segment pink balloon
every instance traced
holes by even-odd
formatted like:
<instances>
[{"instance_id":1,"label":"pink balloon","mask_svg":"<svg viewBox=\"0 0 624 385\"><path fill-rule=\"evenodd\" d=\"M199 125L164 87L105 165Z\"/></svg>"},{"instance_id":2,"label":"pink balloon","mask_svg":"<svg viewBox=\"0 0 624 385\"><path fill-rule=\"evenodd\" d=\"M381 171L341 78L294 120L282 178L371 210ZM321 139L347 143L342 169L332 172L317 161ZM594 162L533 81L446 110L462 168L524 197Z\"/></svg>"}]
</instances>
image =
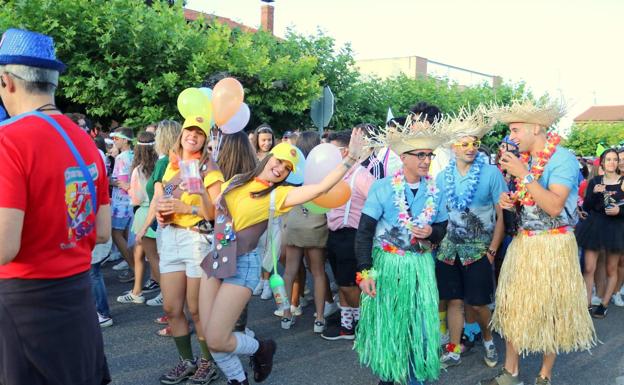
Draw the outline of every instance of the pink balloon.
<instances>
[{"instance_id":1,"label":"pink balloon","mask_svg":"<svg viewBox=\"0 0 624 385\"><path fill-rule=\"evenodd\" d=\"M242 103L241 106L234 116L227 121L224 125L220 127L221 131L225 134L232 134L243 130L249 121L250 117L250 112L249 108L246 103Z\"/></svg>"},{"instance_id":2,"label":"pink balloon","mask_svg":"<svg viewBox=\"0 0 624 385\"><path fill-rule=\"evenodd\" d=\"M220 127L227 122L230 118L234 116L239 109L244 98L244 90L240 82L233 78L229 77L221 80L214 86L212 93L212 106L215 123Z\"/></svg>"},{"instance_id":3,"label":"pink balloon","mask_svg":"<svg viewBox=\"0 0 624 385\"><path fill-rule=\"evenodd\" d=\"M328 143L323 143L313 148L306 159L306 167L304 171L304 184L315 184L321 181L333 170L339 165L342 160L341 154L337 147Z\"/></svg>"}]
</instances>

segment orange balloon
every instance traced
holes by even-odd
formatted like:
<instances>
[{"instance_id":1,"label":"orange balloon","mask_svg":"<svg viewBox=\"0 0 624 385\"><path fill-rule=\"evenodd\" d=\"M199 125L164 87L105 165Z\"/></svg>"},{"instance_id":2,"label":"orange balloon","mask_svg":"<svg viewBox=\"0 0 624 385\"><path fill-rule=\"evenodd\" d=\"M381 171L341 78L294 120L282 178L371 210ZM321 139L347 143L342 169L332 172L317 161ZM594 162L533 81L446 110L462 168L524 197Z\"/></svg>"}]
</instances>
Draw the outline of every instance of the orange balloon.
<instances>
[{"instance_id":1,"label":"orange balloon","mask_svg":"<svg viewBox=\"0 0 624 385\"><path fill-rule=\"evenodd\" d=\"M232 77L221 79L214 87L212 93L212 107L214 120L217 126L222 126L232 118L238 111L244 99L244 91L240 82Z\"/></svg>"},{"instance_id":2,"label":"orange balloon","mask_svg":"<svg viewBox=\"0 0 624 385\"><path fill-rule=\"evenodd\" d=\"M348 184L344 181L341 181L326 193L313 200L312 202L317 205L321 207L328 208L336 208L345 205L351 196L351 190Z\"/></svg>"}]
</instances>

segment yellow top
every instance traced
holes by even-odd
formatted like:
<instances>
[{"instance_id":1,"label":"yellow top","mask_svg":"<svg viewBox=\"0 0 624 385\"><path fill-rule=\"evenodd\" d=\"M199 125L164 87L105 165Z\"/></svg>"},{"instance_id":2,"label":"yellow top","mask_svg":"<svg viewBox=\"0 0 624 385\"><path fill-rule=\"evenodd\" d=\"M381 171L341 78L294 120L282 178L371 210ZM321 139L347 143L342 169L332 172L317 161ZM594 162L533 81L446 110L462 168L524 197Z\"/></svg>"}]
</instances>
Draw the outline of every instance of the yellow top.
<instances>
[{"instance_id":1,"label":"yellow top","mask_svg":"<svg viewBox=\"0 0 624 385\"><path fill-rule=\"evenodd\" d=\"M198 215L186 214L174 214L173 223L179 226L186 227L192 227L204 218ZM221 172L217 170L208 173L204 178L204 186L207 188L217 182L224 182L224 178ZM187 205L201 207L201 197L196 194L191 194L183 192L180 200ZM163 185L164 185L174 177L180 170L175 170L171 167L171 163L169 163L165 171L162 181Z\"/></svg>"},{"instance_id":2,"label":"yellow top","mask_svg":"<svg viewBox=\"0 0 624 385\"><path fill-rule=\"evenodd\" d=\"M253 180L227 193L225 197L226 204L233 221L235 231L239 231L266 220L269 218L270 204L270 194L257 198L252 198L250 193L262 191L268 187L263 184ZM275 191L275 216L279 216L286 213L291 210L291 207L285 208L283 206L287 195L294 186L278 186ZM224 191L231 181L222 184L222 191Z\"/></svg>"}]
</instances>

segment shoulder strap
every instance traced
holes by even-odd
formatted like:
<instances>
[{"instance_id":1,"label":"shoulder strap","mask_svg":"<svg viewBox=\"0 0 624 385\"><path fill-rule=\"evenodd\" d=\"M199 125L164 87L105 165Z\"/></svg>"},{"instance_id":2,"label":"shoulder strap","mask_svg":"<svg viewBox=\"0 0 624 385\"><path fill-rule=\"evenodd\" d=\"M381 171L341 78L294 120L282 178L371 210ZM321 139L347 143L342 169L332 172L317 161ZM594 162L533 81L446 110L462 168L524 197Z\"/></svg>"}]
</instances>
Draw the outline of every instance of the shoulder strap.
<instances>
[{"instance_id":1,"label":"shoulder strap","mask_svg":"<svg viewBox=\"0 0 624 385\"><path fill-rule=\"evenodd\" d=\"M59 124L54 119L47 115L37 111L34 111L30 113L19 116L22 117L29 115L35 116L44 120L54 128L65 141L77 162L87 183L91 198L94 212L97 212L97 198L96 191L93 179L81 155L67 134Z\"/></svg>"},{"instance_id":2,"label":"shoulder strap","mask_svg":"<svg viewBox=\"0 0 624 385\"><path fill-rule=\"evenodd\" d=\"M351 204L353 197L353 191L357 175L363 167L359 166L355 171L351 177L350 184L351 195L347 203L346 202L345 210L343 218L343 227L346 227L347 224L350 211Z\"/></svg>"},{"instance_id":3,"label":"shoulder strap","mask_svg":"<svg viewBox=\"0 0 624 385\"><path fill-rule=\"evenodd\" d=\"M277 265L278 253L274 249L275 245L273 245L273 227L275 208L275 201L276 189L273 189L270 194L270 199L269 216L267 230L267 244L273 260L274 272L277 272Z\"/></svg>"}]
</instances>

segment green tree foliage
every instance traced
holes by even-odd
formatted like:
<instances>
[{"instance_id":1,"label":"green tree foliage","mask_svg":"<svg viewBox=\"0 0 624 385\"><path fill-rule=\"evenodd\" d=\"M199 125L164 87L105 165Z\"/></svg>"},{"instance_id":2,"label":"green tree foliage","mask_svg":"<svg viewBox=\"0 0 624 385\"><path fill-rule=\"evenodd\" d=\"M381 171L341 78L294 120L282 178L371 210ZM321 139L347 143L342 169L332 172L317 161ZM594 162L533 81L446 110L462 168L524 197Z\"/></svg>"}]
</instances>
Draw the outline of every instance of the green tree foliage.
<instances>
[{"instance_id":1,"label":"green tree foliage","mask_svg":"<svg viewBox=\"0 0 624 385\"><path fill-rule=\"evenodd\" d=\"M58 103L66 111L83 111L93 118L104 122L114 119L135 127L166 118L180 119L176 106L177 95L185 88L212 84L220 76L235 76L243 85L252 114L251 129L260 123L269 123L279 132L295 129L305 129L312 126L309 111L311 102L320 96L323 85L329 85L336 98L335 113L329 129L348 129L359 123L368 122L382 126L389 106L397 117L406 114L410 106L421 100L436 104L446 113L455 112L461 107L493 102L505 104L516 98L532 97L523 84L511 85L505 84L494 90L488 85L463 87L443 79L424 78L414 80L403 75L389 79L363 78L357 70L350 45L336 47L335 40L321 32L306 37L290 30L283 40L264 32L249 33L203 20L188 22L184 19L181 2L152 1L149 7L141 0L12 0L0 7L0 31L10 27L26 28L51 35L56 40L58 57L68 65L68 72L62 76L58 94ZM502 138L505 126L498 126L484 141L491 146Z\"/></svg>"},{"instance_id":2,"label":"green tree foliage","mask_svg":"<svg viewBox=\"0 0 624 385\"><path fill-rule=\"evenodd\" d=\"M565 146L576 152L576 154L584 156L594 156L598 144L602 143L604 147L615 146L624 142L624 122L613 123L603 122L589 122L585 123L575 124L571 127L570 133L565 142Z\"/></svg>"}]
</instances>

